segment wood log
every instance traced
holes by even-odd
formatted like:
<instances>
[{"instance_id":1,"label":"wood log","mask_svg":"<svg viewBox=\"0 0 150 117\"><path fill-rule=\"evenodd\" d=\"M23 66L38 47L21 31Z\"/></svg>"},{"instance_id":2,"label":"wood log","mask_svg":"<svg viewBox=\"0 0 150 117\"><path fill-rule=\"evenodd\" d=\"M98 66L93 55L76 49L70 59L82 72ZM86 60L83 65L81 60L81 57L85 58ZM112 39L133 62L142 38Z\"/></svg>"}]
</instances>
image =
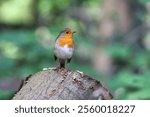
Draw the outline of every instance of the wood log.
<instances>
[{"instance_id":1,"label":"wood log","mask_svg":"<svg viewBox=\"0 0 150 117\"><path fill-rule=\"evenodd\" d=\"M23 83L23 84L20 89L14 96L12 99L15 100L90 100L95 99L93 100L102 99L112 99L112 95L111 95L110 91L108 91L100 81L98 81L91 77L81 72L77 71L73 71L65 69L63 69L55 70L51 68L51 69L44 70L29 76Z\"/></svg>"}]
</instances>

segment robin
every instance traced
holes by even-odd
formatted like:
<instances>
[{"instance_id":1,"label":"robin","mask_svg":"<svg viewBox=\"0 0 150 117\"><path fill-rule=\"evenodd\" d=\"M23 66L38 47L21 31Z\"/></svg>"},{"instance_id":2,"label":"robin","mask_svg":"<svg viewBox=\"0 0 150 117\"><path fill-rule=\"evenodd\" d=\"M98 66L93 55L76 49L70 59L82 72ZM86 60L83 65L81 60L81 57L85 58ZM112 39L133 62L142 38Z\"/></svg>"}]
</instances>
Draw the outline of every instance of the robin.
<instances>
[{"instance_id":1,"label":"robin","mask_svg":"<svg viewBox=\"0 0 150 117\"><path fill-rule=\"evenodd\" d=\"M59 60L60 65L59 68L65 68L65 63L67 60L67 63L70 63L74 50L73 34L75 33L74 31L69 28L65 28L63 31L62 30L56 39L55 42L54 53L54 57L55 61L58 60Z\"/></svg>"}]
</instances>

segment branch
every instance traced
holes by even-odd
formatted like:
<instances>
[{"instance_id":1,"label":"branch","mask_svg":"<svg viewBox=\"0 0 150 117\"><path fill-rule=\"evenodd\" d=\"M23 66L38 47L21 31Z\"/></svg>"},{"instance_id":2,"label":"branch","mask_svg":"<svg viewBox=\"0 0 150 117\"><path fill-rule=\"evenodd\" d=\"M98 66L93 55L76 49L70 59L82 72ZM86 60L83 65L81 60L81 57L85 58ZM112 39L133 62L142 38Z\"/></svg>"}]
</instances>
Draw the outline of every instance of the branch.
<instances>
[{"instance_id":1,"label":"branch","mask_svg":"<svg viewBox=\"0 0 150 117\"><path fill-rule=\"evenodd\" d=\"M23 83L20 90L14 95L13 100L76 100L81 99L79 100L98 99L112 99L112 96L110 92L98 81L88 76L83 73L78 71L74 71L63 69L55 70L51 69L47 69L39 72L28 77L27 78Z\"/></svg>"}]
</instances>

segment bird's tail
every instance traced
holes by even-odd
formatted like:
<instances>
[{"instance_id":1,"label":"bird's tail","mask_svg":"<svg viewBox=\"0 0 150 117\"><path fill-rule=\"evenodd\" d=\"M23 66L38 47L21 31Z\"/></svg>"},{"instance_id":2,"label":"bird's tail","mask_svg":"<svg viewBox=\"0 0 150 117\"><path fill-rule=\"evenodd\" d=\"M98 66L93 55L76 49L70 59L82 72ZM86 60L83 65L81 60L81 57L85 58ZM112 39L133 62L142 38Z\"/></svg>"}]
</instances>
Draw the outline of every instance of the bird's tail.
<instances>
[{"instance_id":1,"label":"bird's tail","mask_svg":"<svg viewBox=\"0 0 150 117\"><path fill-rule=\"evenodd\" d=\"M65 68L65 61L66 60L62 59L60 61L60 68Z\"/></svg>"}]
</instances>

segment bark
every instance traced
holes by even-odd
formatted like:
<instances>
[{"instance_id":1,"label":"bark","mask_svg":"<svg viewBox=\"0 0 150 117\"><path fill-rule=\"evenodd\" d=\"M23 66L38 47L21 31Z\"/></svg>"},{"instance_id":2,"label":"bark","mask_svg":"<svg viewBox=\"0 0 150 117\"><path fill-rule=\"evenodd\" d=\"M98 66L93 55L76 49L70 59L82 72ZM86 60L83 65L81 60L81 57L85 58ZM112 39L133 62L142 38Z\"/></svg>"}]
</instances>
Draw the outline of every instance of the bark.
<instances>
[{"instance_id":1,"label":"bark","mask_svg":"<svg viewBox=\"0 0 150 117\"><path fill-rule=\"evenodd\" d=\"M74 71L63 69L56 70L52 69L47 69L34 74L29 76L23 83L19 91L14 95L13 100L76 100L80 99L78 100L99 99L112 99L112 96L110 92L105 88L101 82L94 79L83 73L78 71Z\"/></svg>"}]
</instances>

